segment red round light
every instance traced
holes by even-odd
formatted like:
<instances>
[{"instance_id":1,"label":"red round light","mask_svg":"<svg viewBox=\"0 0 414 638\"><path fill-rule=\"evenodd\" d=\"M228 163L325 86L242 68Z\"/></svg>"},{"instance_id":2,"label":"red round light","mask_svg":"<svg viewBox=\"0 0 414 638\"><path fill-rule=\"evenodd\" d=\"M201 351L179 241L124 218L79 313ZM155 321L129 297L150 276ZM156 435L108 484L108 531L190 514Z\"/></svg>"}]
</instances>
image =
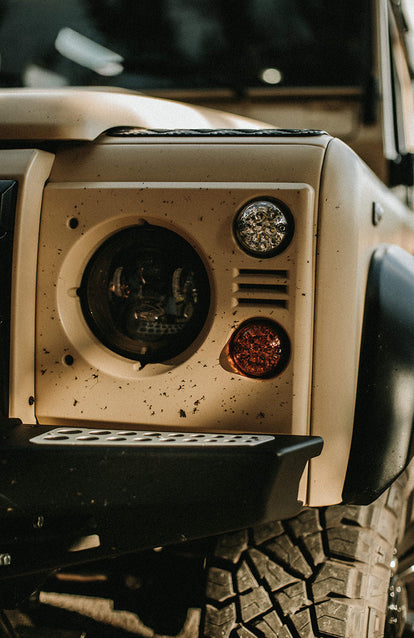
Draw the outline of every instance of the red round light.
<instances>
[{"instance_id":1,"label":"red round light","mask_svg":"<svg viewBox=\"0 0 414 638\"><path fill-rule=\"evenodd\" d=\"M290 345L288 337L283 328L274 321L257 318L245 322L233 333L229 345L229 354L235 366L242 374L254 378L267 378L277 375L286 367L290 354Z\"/></svg>"}]
</instances>

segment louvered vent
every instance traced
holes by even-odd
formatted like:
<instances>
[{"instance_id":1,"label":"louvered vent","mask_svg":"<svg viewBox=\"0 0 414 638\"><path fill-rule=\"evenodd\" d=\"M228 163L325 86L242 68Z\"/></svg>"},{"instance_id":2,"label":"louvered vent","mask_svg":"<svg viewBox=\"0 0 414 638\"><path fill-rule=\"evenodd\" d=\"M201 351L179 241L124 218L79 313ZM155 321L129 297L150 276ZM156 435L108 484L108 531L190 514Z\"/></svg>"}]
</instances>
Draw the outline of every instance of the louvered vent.
<instances>
[{"instance_id":1,"label":"louvered vent","mask_svg":"<svg viewBox=\"0 0 414 638\"><path fill-rule=\"evenodd\" d=\"M234 279L235 287L234 297L236 298L239 305L271 306L281 308L288 308L288 270L240 269Z\"/></svg>"}]
</instances>

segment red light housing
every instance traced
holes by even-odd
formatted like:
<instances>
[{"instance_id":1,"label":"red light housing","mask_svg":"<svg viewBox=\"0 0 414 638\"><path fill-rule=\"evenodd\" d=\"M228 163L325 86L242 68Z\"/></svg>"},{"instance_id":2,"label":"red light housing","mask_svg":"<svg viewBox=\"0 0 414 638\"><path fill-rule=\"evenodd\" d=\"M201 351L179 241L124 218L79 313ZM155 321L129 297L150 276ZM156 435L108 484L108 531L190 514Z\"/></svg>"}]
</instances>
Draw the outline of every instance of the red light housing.
<instances>
[{"instance_id":1,"label":"red light housing","mask_svg":"<svg viewBox=\"0 0 414 638\"><path fill-rule=\"evenodd\" d=\"M277 323L269 319L255 318L243 323L233 334L229 343L229 355L234 365L240 373L252 378L268 378L278 375L287 365L290 355L290 342L285 330Z\"/></svg>"}]
</instances>

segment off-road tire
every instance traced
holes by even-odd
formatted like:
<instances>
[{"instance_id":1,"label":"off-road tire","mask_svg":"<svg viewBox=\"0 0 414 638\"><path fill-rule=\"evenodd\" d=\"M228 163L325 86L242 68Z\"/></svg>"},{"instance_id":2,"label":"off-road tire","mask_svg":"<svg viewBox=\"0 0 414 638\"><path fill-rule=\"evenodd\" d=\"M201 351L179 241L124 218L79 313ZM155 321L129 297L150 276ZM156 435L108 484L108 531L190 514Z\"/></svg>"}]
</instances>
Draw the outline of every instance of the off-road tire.
<instances>
[{"instance_id":1,"label":"off-road tire","mask_svg":"<svg viewBox=\"0 0 414 638\"><path fill-rule=\"evenodd\" d=\"M325 508L305 509L296 517L287 521L265 524L252 529L220 536L208 568L206 592L207 602L202 623L201 636L211 638L309 638L330 636L344 638L378 638L384 635L390 575L390 566L403 515L406 479L405 475L374 503L368 506L333 506Z\"/></svg>"}]
</instances>

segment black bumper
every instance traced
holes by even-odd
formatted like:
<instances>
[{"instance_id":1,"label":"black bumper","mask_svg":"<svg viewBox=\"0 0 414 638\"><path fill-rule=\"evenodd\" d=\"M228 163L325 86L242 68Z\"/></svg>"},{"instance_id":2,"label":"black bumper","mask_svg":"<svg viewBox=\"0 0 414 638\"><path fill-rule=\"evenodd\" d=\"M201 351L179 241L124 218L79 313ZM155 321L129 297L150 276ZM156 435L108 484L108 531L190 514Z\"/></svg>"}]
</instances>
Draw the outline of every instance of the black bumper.
<instances>
[{"instance_id":1,"label":"black bumper","mask_svg":"<svg viewBox=\"0 0 414 638\"><path fill-rule=\"evenodd\" d=\"M300 478L309 459L320 454L323 441L318 437L277 435L247 446L240 436L230 445L221 445L219 437L213 445L164 444L122 445L67 444L56 439L42 445L30 440L53 429L49 427L17 425L4 431L1 439L0 466L1 503L0 562L3 554L10 564L0 568L0 578L80 561L81 555L96 558L199 538L249 526L266 520L289 518L300 510L297 494ZM66 551L80 538L92 534L100 538L100 545L91 551L74 553Z\"/></svg>"}]
</instances>

